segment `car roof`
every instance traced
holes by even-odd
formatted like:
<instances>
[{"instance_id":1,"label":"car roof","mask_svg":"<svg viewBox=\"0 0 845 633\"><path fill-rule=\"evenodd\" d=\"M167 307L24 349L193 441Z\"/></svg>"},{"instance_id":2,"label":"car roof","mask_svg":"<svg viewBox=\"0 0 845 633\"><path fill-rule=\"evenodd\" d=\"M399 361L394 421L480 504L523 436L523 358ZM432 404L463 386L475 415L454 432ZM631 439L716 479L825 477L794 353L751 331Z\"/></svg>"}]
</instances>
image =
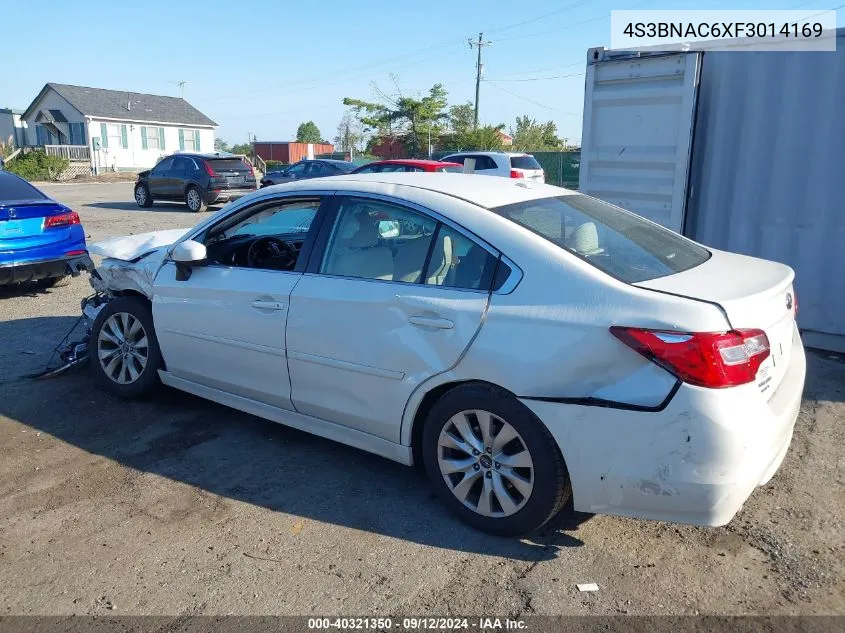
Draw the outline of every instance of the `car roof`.
<instances>
[{"instance_id":1,"label":"car roof","mask_svg":"<svg viewBox=\"0 0 845 633\"><path fill-rule=\"evenodd\" d=\"M361 190L400 197L413 190L424 190L439 193L463 200L487 208L491 208L534 199L577 194L572 191L551 185L530 183L521 180L493 177L475 174L445 173L393 172L389 173L357 174L347 174L324 179L301 180L277 186L285 190L306 189L324 189L328 191L354 191L361 185Z\"/></svg>"},{"instance_id":2,"label":"car roof","mask_svg":"<svg viewBox=\"0 0 845 633\"><path fill-rule=\"evenodd\" d=\"M382 164L394 164L414 166L424 167L427 166L435 166L454 165L461 166L457 163L450 163L447 161L443 161L424 159L386 159L384 160L379 160L368 163L365 165Z\"/></svg>"},{"instance_id":3,"label":"car roof","mask_svg":"<svg viewBox=\"0 0 845 633\"><path fill-rule=\"evenodd\" d=\"M316 158L314 159L305 159L299 162L318 162L334 164L342 165L347 166L355 166L355 164L349 161L345 161L336 159L328 159Z\"/></svg>"},{"instance_id":4,"label":"car roof","mask_svg":"<svg viewBox=\"0 0 845 633\"><path fill-rule=\"evenodd\" d=\"M454 152L444 157L444 158L448 158L448 156L467 155L501 156L505 156L509 157L514 156L526 156L531 154L523 152L486 151L475 151L468 150L464 151Z\"/></svg>"}]
</instances>

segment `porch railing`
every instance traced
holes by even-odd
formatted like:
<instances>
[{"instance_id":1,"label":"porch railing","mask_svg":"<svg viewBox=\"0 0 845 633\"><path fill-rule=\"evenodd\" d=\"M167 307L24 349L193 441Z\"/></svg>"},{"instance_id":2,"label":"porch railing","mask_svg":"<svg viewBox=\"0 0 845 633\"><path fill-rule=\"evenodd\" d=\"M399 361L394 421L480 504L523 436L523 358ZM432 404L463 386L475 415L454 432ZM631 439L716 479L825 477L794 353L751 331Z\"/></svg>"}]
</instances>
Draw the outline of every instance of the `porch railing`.
<instances>
[{"instance_id":1,"label":"porch railing","mask_svg":"<svg viewBox=\"0 0 845 633\"><path fill-rule=\"evenodd\" d=\"M80 161L90 162L90 151L88 146L84 145L42 145L40 146L29 146L22 149L22 153L26 153L37 150L43 150L47 155L63 157L73 162Z\"/></svg>"}]
</instances>

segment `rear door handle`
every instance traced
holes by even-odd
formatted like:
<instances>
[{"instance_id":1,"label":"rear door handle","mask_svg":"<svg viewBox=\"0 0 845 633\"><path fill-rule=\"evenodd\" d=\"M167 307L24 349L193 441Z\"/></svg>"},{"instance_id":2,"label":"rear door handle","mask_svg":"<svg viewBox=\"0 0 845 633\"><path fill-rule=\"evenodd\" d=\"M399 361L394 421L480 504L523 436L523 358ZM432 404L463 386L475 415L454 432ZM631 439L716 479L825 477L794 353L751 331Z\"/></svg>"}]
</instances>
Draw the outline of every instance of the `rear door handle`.
<instances>
[{"instance_id":1,"label":"rear door handle","mask_svg":"<svg viewBox=\"0 0 845 633\"><path fill-rule=\"evenodd\" d=\"M284 310L286 306L283 302L279 301L267 300L255 300L251 303L251 307L261 310L274 310L279 311Z\"/></svg>"},{"instance_id":2,"label":"rear door handle","mask_svg":"<svg viewBox=\"0 0 845 633\"><path fill-rule=\"evenodd\" d=\"M451 329L454 327L454 323L450 320L444 318L440 318L419 316L409 316L409 322L415 325L440 329Z\"/></svg>"}]
</instances>

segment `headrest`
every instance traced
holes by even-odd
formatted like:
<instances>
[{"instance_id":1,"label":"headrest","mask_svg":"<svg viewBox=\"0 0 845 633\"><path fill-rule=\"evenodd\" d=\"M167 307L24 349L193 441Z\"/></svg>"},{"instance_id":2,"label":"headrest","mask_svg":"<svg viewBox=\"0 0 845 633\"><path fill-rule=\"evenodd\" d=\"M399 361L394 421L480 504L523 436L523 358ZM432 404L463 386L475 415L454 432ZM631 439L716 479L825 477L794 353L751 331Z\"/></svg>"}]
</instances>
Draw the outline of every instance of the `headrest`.
<instances>
[{"instance_id":1,"label":"headrest","mask_svg":"<svg viewBox=\"0 0 845 633\"><path fill-rule=\"evenodd\" d=\"M569 247L577 253L581 255L595 255L604 251L599 246L599 242L597 230L595 223L591 222L587 222L577 227L570 236L567 241Z\"/></svg>"}]
</instances>

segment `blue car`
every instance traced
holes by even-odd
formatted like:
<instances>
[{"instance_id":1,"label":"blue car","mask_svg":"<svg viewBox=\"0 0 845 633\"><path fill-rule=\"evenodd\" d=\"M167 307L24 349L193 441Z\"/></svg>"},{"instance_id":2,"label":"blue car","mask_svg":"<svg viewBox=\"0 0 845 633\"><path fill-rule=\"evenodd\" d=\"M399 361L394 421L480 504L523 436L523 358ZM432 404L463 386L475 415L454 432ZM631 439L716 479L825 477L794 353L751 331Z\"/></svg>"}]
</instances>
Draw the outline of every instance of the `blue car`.
<instances>
[{"instance_id":1,"label":"blue car","mask_svg":"<svg viewBox=\"0 0 845 633\"><path fill-rule=\"evenodd\" d=\"M48 197L25 180L12 173L0 169L0 285L34 281L43 286L63 285L69 281L69 276L93 268L86 246L84 231L77 213Z\"/></svg>"}]
</instances>

